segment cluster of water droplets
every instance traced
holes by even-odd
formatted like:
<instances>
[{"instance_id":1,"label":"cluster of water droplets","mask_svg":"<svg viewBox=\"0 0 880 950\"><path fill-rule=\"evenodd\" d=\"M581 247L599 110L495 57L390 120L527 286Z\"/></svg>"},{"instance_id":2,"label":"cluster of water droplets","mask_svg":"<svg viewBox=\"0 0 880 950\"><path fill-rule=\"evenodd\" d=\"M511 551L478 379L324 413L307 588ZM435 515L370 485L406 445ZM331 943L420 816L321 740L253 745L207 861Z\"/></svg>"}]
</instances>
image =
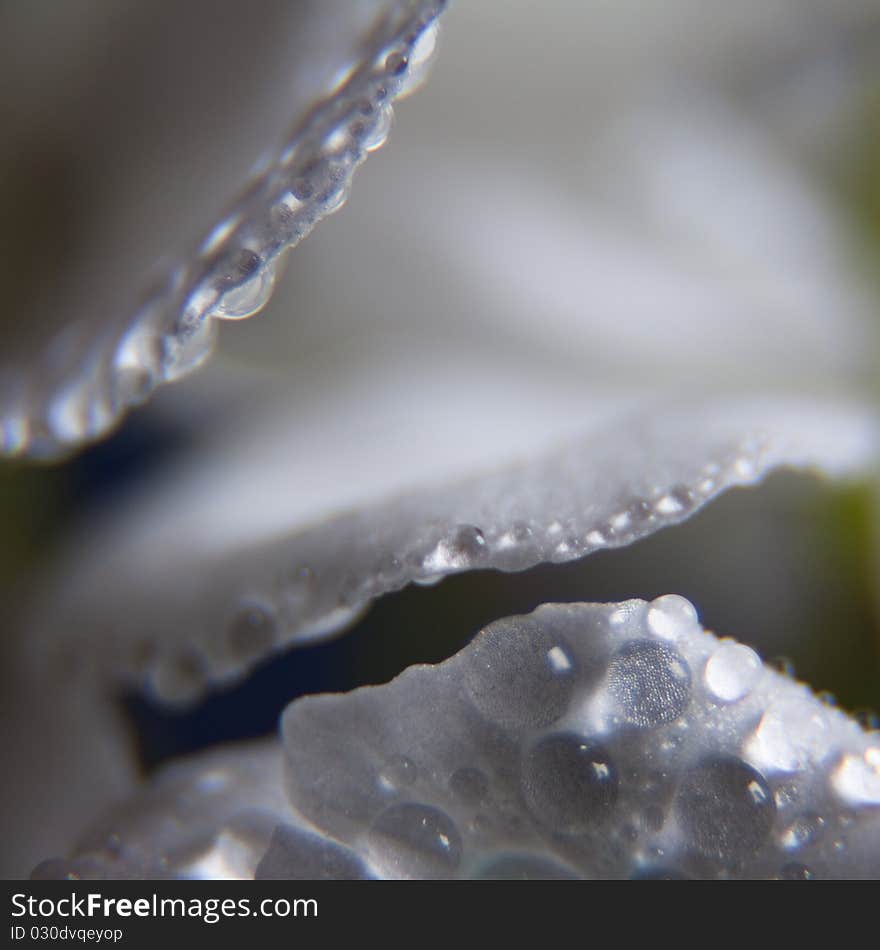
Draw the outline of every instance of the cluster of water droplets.
<instances>
[{"instance_id":1,"label":"cluster of water droplets","mask_svg":"<svg viewBox=\"0 0 880 950\"><path fill-rule=\"evenodd\" d=\"M45 360L31 371L0 370L0 455L58 456L77 444L103 436L127 409L144 401L156 387L189 373L211 353L219 320L239 320L257 313L269 300L284 253L306 237L320 220L344 206L356 168L388 138L394 101L415 90L427 74L437 38L437 18L446 0L402 0L393 6L363 59L339 76L335 89L298 123L290 139L263 157L239 201L184 260L147 292L142 306L121 328L110 319L102 335L88 334L84 328L69 327L49 346Z\"/></svg>"},{"instance_id":2,"label":"cluster of water droplets","mask_svg":"<svg viewBox=\"0 0 880 950\"><path fill-rule=\"evenodd\" d=\"M880 875L880 735L823 703L804 686L761 663L750 647L703 632L691 603L670 594L649 603L551 605L491 624L462 652L436 667L413 667L385 686L296 700L282 716L283 765L276 745L219 753L174 768L136 801L109 818L88 836L73 859L41 865L41 876L253 876L267 878L780 878L875 877Z\"/></svg>"},{"instance_id":3,"label":"cluster of water droplets","mask_svg":"<svg viewBox=\"0 0 880 950\"><path fill-rule=\"evenodd\" d=\"M765 666L749 647L702 632L692 604L672 594L647 604L544 606L531 615L494 622L460 654L436 668L412 668L388 686L360 690L347 696L306 698L290 706L283 719L290 795L295 808L332 838L359 854L375 875L393 877L794 877L877 876L880 864L880 733L865 733L854 720L820 702L808 689ZM386 779L387 762L407 760L406 781Z\"/></svg>"}]
</instances>

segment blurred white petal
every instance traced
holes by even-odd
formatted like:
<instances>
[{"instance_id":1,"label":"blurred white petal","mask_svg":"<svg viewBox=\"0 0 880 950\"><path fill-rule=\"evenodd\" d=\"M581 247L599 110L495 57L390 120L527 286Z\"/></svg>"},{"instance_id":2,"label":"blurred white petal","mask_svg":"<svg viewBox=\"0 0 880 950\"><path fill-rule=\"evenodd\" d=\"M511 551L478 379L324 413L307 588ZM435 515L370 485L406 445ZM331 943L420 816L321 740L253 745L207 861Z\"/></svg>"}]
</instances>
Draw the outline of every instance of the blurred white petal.
<instances>
[{"instance_id":1,"label":"blurred white petal","mask_svg":"<svg viewBox=\"0 0 880 950\"><path fill-rule=\"evenodd\" d=\"M148 493L143 505L112 512L103 539L91 527L88 540L75 543L54 598L47 601L27 647L38 664L57 651L88 656L103 672L145 678L157 693L171 700L191 699L209 683L235 676L280 646L343 629L371 599L413 581L429 583L447 574L478 567L520 570L544 561L569 561L605 547L623 545L684 519L729 486L754 483L779 465L818 470L840 477L862 473L878 458L874 413L855 404L772 398L680 405L662 404L633 413L631 401L581 398L552 406L557 433L576 422L583 435L554 452L551 432L525 390L476 389L448 375L449 395L413 410L406 384L389 403L362 402L360 416L311 421L302 414L274 416L270 425L202 451L190 467L169 472L164 489ZM393 397L386 378L380 398Z\"/></svg>"}]
</instances>

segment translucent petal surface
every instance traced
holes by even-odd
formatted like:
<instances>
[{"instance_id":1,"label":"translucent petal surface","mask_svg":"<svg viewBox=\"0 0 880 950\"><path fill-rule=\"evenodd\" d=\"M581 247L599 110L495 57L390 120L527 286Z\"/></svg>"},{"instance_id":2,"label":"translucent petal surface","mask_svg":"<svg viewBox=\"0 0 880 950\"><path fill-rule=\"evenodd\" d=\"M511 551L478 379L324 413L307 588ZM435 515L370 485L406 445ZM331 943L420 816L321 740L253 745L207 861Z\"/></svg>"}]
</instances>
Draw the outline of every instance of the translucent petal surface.
<instances>
[{"instance_id":1,"label":"translucent petal surface","mask_svg":"<svg viewBox=\"0 0 880 950\"><path fill-rule=\"evenodd\" d=\"M422 435L401 455L398 445L404 430L392 423L385 437L354 441L350 504L360 503L359 510L318 522L326 481L338 484L338 456L301 456L299 439L278 430L271 446L253 456L234 454L226 465L216 458L203 459L189 477L171 477L174 491L156 493L139 513L114 521L102 539L93 531L76 546L54 596L47 599L26 646L40 665L60 649L87 656L106 674L124 674L146 682L156 694L171 701L191 699L211 683L235 677L276 648L343 629L371 599L412 582L433 583L445 575L475 568L523 569L544 561L563 562L606 547L623 545L679 521L730 486L754 483L775 466L794 466L843 476L870 464L877 449L873 413L847 404L769 399L749 403L655 407L651 414L623 412L630 404L569 407L560 420L570 425L576 410L582 434L561 449L547 448L547 413L530 416L505 403L500 417L518 423L504 431L483 414L478 432L456 423L447 433L420 414L408 430ZM450 449L460 443L479 448L484 456ZM451 418L463 420L470 394L462 388L462 411ZM475 476L491 459L495 468ZM446 402L435 420L445 419Z\"/></svg>"},{"instance_id":2,"label":"translucent petal surface","mask_svg":"<svg viewBox=\"0 0 880 950\"><path fill-rule=\"evenodd\" d=\"M388 685L298 700L289 706L282 719L283 755L275 743L214 753L167 769L146 791L98 825L69 860L48 862L37 869L40 876L124 877L131 876L309 878L484 878L701 877L794 878L875 877L880 873L880 734L864 732L841 712L823 705L806 687L764 666L749 648L702 631L692 604L674 594L649 603L545 605L532 614L495 621L458 655L435 667L412 667Z\"/></svg>"},{"instance_id":3,"label":"translucent petal surface","mask_svg":"<svg viewBox=\"0 0 880 950\"><path fill-rule=\"evenodd\" d=\"M33 163L48 163L33 202L11 221L25 240L45 229L44 243L60 255L59 274L39 275L22 293L21 316L10 325L0 368L0 454L53 455L104 434L128 406L140 402L160 383L180 377L204 360L214 341L216 319L240 319L258 310L270 295L281 254L308 234L317 221L343 205L354 169L388 136L391 102L423 77L436 37L432 25L443 0L365 0L292 4L263 0L243 19L237 4L152 4L149 11L119 10L118 5L82 0L60 10L39 3L5 11L3 83L22 92L4 122L4 159L27 186ZM70 193L84 204L71 209Z\"/></svg>"}]
</instances>

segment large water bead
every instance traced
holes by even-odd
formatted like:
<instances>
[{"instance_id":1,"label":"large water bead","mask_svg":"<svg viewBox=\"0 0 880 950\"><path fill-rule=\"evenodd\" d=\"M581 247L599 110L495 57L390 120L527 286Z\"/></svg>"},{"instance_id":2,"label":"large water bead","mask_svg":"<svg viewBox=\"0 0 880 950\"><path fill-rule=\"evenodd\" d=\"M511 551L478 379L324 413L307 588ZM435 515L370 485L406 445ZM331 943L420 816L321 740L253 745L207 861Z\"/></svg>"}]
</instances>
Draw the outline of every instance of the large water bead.
<instances>
[{"instance_id":1,"label":"large water bead","mask_svg":"<svg viewBox=\"0 0 880 950\"><path fill-rule=\"evenodd\" d=\"M608 686L623 719L630 724L643 728L651 727L671 722L679 718L688 706L691 696L691 675L687 663L678 651L668 645L647 640L637 640L627 644L615 654L609 666Z\"/></svg>"},{"instance_id":2,"label":"large water bead","mask_svg":"<svg viewBox=\"0 0 880 950\"><path fill-rule=\"evenodd\" d=\"M576 684L577 674L571 649L564 639L537 627L531 620L517 619L492 625L476 638L470 649L464 676L466 688L474 704L487 718L508 728L538 728L552 724L566 712Z\"/></svg>"},{"instance_id":3,"label":"large water bead","mask_svg":"<svg viewBox=\"0 0 880 950\"><path fill-rule=\"evenodd\" d=\"M527 752L522 763L521 788L527 808L537 821L555 831L565 834L580 834L601 823L613 809L618 797L618 773L607 750L600 744L576 733L558 733L542 739Z\"/></svg>"},{"instance_id":4,"label":"large water bead","mask_svg":"<svg viewBox=\"0 0 880 950\"><path fill-rule=\"evenodd\" d=\"M676 793L675 806L678 821L691 847L707 857L727 862L751 856L763 845L775 821L776 807L772 793L762 775L740 760L732 757L712 757L704 760L686 773Z\"/></svg>"},{"instance_id":5,"label":"large water bead","mask_svg":"<svg viewBox=\"0 0 880 950\"><path fill-rule=\"evenodd\" d=\"M454 876L461 859L462 844L460 835L452 819L444 812L432 806L409 802L394 805L382 812L373 823L369 836L375 859L385 869L385 877L446 878Z\"/></svg>"}]
</instances>

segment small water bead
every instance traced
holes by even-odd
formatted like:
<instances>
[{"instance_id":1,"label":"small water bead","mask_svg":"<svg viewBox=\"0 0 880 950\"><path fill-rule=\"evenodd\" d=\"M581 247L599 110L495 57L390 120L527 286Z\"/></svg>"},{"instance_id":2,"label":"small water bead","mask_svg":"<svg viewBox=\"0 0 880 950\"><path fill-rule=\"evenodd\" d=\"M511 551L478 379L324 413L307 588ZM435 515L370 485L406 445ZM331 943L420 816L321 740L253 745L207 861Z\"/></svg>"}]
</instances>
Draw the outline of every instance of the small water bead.
<instances>
[{"instance_id":1,"label":"small water bead","mask_svg":"<svg viewBox=\"0 0 880 950\"><path fill-rule=\"evenodd\" d=\"M541 739L525 756L522 767L522 791L527 807L536 820L555 831L567 834L583 833L604 820L612 810L618 798L618 774L609 754L601 744L574 733L560 733Z\"/></svg>"},{"instance_id":2,"label":"small water bead","mask_svg":"<svg viewBox=\"0 0 880 950\"><path fill-rule=\"evenodd\" d=\"M228 648L233 655L247 659L258 658L268 653L278 640L278 623L276 613L272 607L254 601L243 604L230 625L227 635Z\"/></svg>"},{"instance_id":3,"label":"small water bead","mask_svg":"<svg viewBox=\"0 0 880 950\"><path fill-rule=\"evenodd\" d=\"M461 839L455 824L446 813L434 807L417 803L400 803L392 806L380 814L373 824L369 834L370 842L375 850L376 857L386 868L403 877L442 878L452 876L459 865L461 857Z\"/></svg>"},{"instance_id":4,"label":"small water bead","mask_svg":"<svg viewBox=\"0 0 880 950\"><path fill-rule=\"evenodd\" d=\"M838 797L846 804L852 806L880 806L880 748L869 749L862 755L844 755L831 777L831 785Z\"/></svg>"},{"instance_id":5,"label":"small water bead","mask_svg":"<svg viewBox=\"0 0 880 950\"><path fill-rule=\"evenodd\" d=\"M675 805L678 821L691 844L703 855L725 861L750 856L759 849L769 834L775 818L776 808L772 794L763 776L745 763L732 757L713 757L703 761L685 775L676 793Z\"/></svg>"},{"instance_id":6,"label":"small water bead","mask_svg":"<svg viewBox=\"0 0 880 950\"><path fill-rule=\"evenodd\" d=\"M268 848L256 868L254 876L256 880L365 880L373 877L361 857L349 849L323 836L311 833L295 826L279 825L274 832Z\"/></svg>"},{"instance_id":7,"label":"small water bead","mask_svg":"<svg viewBox=\"0 0 880 950\"><path fill-rule=\"evenodd\" d=\"M385 63L385 71L389 76L398 77L402 76L408 68L409 64L409 60L405 53L398 51L390 53L386 58Z\"/></svg>"},{"instance_id":8,"label":"small water bead","mask_svg":"<svg viewBox=\"0 0 880 950\"><path fill-rule=\"evenodd\" d=\"M161 335L157 341L161 352L161 365L160 376L165 382L175 381L187 375L201 365L210 354L216 341L217 331L216 321L212 319L200 319L185 327L178 327Z\"/></svg>"},{"instance_id":9,"label":"small water bead","mask_svg":"<svg viewBox=\"0 0 880 950\"><path fill-rule=\"evenodd\" d=\"M663 639L674 640L683 635L699 630L699 622L697 612L692 603L682 596L670 594L659 597L650 603L647 616L647 625L652 634Z\"/></svg>"},{"instance_id":10,"label":"small water bead","mask_svg":"<svg viewBox=\"0 0 880 950\"><path fill-rule=\"evenodd\" d=\"M135 322L119 341L113 359L115 400L119 406L130 406L140 404L147 398L159 379L162 366L162 351L159 333L153 321L144 310L137 318Z\"/></svg>"},{"instance_id":11,"label":"small water bead","mask_svg":"<svg viewBox=\"0 0 880 950\"><path fill-rule=\"evenodd\" d=\"M608 674L608 688L626 722L639 727L649 727L674 721L682 714L690 702L691 690L691 676L686 662L680 654L670 646L646 640L629 642L615 654L610 664Z\"/></svg>"},{"instance_id":12,"label":"small water bead","mask_svg":"<svg viewBox=\"0 0 880 950\"><path fill-rule=\"evenodd\" d=\"M418 778L418 768L412 760L402 755L393 755L388 758L382 768L379 778L380 785L387 790L396 790L412 786Z\"/></svg>"},{"instance_id":13,"label":"small water bead","mask_svg":"<svg viewBox=\"0 0 880 950\"><path fill-rule=\"evenodd\" d=\"M755 733L746 743L744 750L748 758L760 768L782 772L794 772L808 767L812 761L819 761L829 753L827 741L828 723L823 712L809 696L779 699L766 709Z\"/></svg>"},{"instance_id":14,"label":"small water bead","mask_svg":"<svg viewBox=\"0 0 880 950\"><path fill-rule=\"evenodd\" d=\"M795 851L817 843L823 838L826 822L819 814L805 814L798 817L782 831L779 837L779 841L782 848L787 851Z\"/></svg>"},{"instance_id":15,"label":"small water bead","mask_svg":"<svg viewBox=\"0 0 880 950\"><path fill-rule=\"evenodd\" d=\"M87 374L57 392L50 401L46 413L46 420L54 438L61 443L74 443L86 438L93 438L106 431L113 423L115 415L107 394L100 391L100 381L91 374Z\"/></svg>"},{"instance_id":16,"label":"small water bead","mask_svg":"<svg viewBox=\"0 0 880 950\"><path fill-rule=\"evenodd\" d=\"M376 151L384 145L389 136L393 120L393 111L389 105L374 105L370 103L365 103L361 110L361 116L353 122L350 128L351 133L357 140L362 148L368 152Z\"/></svg>"},{"instance_id":17,"label":"small water bead","mask_svg":"<svg viewBox=\"0 0 880 950\"><path fill-rule=\"evenodd\" d=\"M464 569L484 561L489 552L485 536L479 528L471 525L457 525L447 536L440 540L423 562L423 568L432 575L453 569Z\"/></svg>"},{"instance_id":18,"label":"small water bead","mask_svg":"<svg viewBox=\"0 0 880 950\"><path fill-rule=\"evenodd\" d=\"M613 532L618 533L622 532L629 528L631 523L632 517L629 511L622 511L612 516L609 521L609 525Z\"/></svg>"},{"instance_id":19,"label":"small water bead","mask_svg":"<svg viewBox=\"0 0 880 950\"><path fill-rule=\"evenodd\" d=\"M244 319L251 316L263 308L270 298L275 282L275 268L251 251L243 250L240 254L235 266L220 282L221 297L212 312L215 316L229 320Z\"/></svg>"},{"instance_id":20,"label":"small water bead","mask_svg":"<svg viewBox=\"0 0 880 950\"><path fill-rule=\"evenodd\" d=\"M573 869L541 856L514 853L494 857L477 871L473 878L481 880L521 880L526 881L549 880L579 880L579 876Z\"/></svg>"},{"instance_id":21,"label":"small water bead","mask_svg":"<svg viewBox=\"0 0 880 950\"><path fill-rule=\"evenodd\" d=\"M727 642L721 644L712 655L706 665L704 673L704 680L709 691L715 699L723 703L734 703L748 695L762 676L762 665L760 659L754 650L742 644Z\"/></svg>"},{"instance_id":22,"label":"small water bead","mask_svg":"<svg viewBox=\"0 0 880 950\"><path fill-rule=\"evenodd\" d=\"M507 727L540 727L549 725L561 717L567 709L576 684L576 670L571 649L563 638L555 636L528 617L491 625L475 639L470 650L464 676L465 686L474 704L488 719Z\"/></svg>"},{"instance_id":23,"label":"small water bead","mask_svg":"<svg viewBox=\"0 0 880 950\"><path fill-rule=\"evenodd\" d=\"M479 769L471 767L464 767L456 770L451 776L449 782L450 789L455 796L467 804L478 804L486 800L489 789L489 781L486 775Z\"/></svg>"},{"instance_id":24,"label":"small water bead","mask_svg":"<svg viewBox=\"0 0 880 950\"><path fill-rule=\"evenodd\" d=\"M432 58L435 53L439 34L439 22L435 19L421 31L412 46L409 56L411 67L417 67L422 66Z\"/></svg>"}]
</instances>

